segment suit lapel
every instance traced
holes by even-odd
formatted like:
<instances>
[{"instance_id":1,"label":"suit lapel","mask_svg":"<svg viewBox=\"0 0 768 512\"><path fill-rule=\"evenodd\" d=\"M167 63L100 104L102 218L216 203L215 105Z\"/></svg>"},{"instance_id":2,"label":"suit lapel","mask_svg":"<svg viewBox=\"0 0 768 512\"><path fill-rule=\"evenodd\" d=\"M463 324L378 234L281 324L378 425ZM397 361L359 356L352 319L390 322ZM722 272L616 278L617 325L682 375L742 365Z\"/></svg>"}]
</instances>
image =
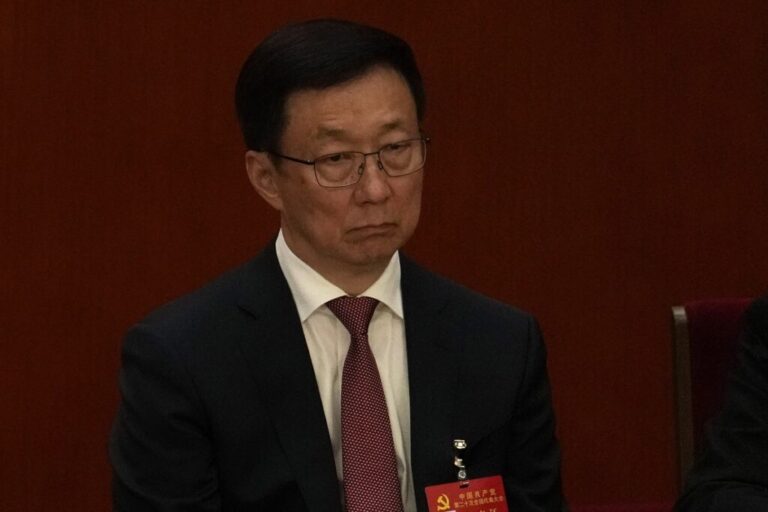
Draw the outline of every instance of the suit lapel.
<instances>
[{"instance_id":1,"label":"suit lapel","mask_svg":"<svg viewBox=\"0 0 768 512\"><path fill-rule=\"evenodd\" d=\"M239 303L252 317L253 333L241 345L258 387L260 397L270 412L271 419L309 510L320 512L341 512L340 497L333 455L322 405L311 361L296 308L287 283L279 267L273 243L252 264L244 283Z\"/></svg>"},{"instance_id":2,"label":"suit lapel","mask_svg":"<svg viewBox=\"0 0 768 512\"><path fill-rule=\"evenodd\" d=\"M455 426L456 408L455 398L457 390L461 343L460 338L450 327L446 312L449 298L437 288L439 281L433 276L403 257L402 262L402 289L405 319L411 414L411 452L414 483L419 509L427 507L423 492L425 486L450 481L456 477L453 461L452 444Z\"/></svg>"},{"instance_id":3,"label":"suit lapel","mask_svg":"<svg viewBox=\"0 0 768 512\"><path fill-rule=\"evenodd\" d=\"M293 298L277 261L274 246L270 245L251 265L243 285L239 304L252 318L252 333L241 345L258 388L259 396L270 412L271 419L309 510L319 512L341 512L340 496L332 450L314 372ZM426 510L423 487L454 480L452 442L456 425L456 400L461 352L461 337L451 328L447 312L449 298L439 289L439 280L406 258L401 256L402 272L401 282L404 308L410 396L411 429L411 463L418 507Z\"/></svg>"}]
</instances>

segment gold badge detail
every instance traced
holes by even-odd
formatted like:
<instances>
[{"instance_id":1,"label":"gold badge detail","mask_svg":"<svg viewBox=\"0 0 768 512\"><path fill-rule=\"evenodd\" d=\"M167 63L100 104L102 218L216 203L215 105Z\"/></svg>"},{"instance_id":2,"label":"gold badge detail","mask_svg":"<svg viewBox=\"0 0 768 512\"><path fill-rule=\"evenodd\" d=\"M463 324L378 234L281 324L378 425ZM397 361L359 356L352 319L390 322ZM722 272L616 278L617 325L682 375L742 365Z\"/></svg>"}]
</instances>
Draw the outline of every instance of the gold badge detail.
<instances>
[{"instance_id":1,"label":"gold badge detail","mask_svg":"<svg viewBox=\"0 0 768 512\"><path fill-rule=\"evenodd\" d=\"M449 497L445 494L441 494L441 495L437 497L437 510L438 512L447 511L450 507L450 502Z\"/></svg>"}]
</instances>

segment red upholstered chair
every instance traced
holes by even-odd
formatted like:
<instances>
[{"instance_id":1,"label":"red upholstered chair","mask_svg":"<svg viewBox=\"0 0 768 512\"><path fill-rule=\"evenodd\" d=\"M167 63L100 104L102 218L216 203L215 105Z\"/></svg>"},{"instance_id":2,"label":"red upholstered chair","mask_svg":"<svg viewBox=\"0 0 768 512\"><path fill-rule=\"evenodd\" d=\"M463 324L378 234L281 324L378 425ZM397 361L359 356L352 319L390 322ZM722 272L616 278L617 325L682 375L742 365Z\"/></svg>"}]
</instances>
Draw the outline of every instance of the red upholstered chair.
<instances>
[{"instance_id":1,"label":"red upholstered chair","mask_svg":"<svg viewBox=\"0 0 768 512\"><path fill-rule=\"evenodd\" d=\"M693 301L672 308L674 353L675 389L677 424L679 487L683 485L684 479L702 445L705 423L718 412L723 403L728 375L735 361L742 316L751 299L717 299Z\"/></svg>"}]
</instances>

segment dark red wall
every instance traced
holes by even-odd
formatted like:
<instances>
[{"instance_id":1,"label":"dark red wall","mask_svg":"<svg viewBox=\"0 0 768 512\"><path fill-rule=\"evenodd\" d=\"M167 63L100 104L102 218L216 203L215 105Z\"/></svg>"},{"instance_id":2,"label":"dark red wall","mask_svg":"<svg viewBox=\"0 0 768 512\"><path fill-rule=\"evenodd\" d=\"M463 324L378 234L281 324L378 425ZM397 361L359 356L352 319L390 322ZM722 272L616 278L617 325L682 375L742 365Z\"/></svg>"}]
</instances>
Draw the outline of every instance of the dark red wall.
<instances>
[{"instance_id":1,"label":"dark red wall","mask_svg":"<svg viewBox=\"0 0 768 512\"><path fill-rule=\"evenodd\" d=\"M64 2L0 0L0 337L0 511L18 512L105 510L109 508L107 435L117 401L116 376L122 332L148 310L250 257L275 234L277 218L248 187L232 104L233 85L241 63L254 44L279 24L325 14L378 24L410 40L422 65L430 96L427 129L433 138L428 164L423 222L408 251L424 263L481 291L534 312L541 321L550 349L550 365L564 454L565 491L573 503L670 501L675 493L669 306L695 296L753 296L768 288L768 60L768 4L762 1L563 2L383 2L373 5L350 0L287 2Z\"/></svg>"}]
</instances>

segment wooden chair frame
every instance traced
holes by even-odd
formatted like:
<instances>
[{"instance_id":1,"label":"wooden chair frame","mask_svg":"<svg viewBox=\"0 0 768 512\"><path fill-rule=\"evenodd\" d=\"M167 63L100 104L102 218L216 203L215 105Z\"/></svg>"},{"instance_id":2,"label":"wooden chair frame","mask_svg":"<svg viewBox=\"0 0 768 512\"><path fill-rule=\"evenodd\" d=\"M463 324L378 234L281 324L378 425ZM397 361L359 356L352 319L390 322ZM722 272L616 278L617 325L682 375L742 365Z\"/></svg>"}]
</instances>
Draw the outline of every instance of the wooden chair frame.
<instances>
[{"instance_id":1,"label":"wooden chair frame","mask_svg":"<svg viewBox=\"0 0 768 512\"><path fill-rule=\"evenodd\" d=\"M682 489L687 474L693 464L695 455L694 449L692 407L691 367L690 354L690 341L687 315L684 306L674 306L672 310L672 337L673 343L675 387L676 429L678 464L678 488Z\"/></svg>"}]
</instances>

